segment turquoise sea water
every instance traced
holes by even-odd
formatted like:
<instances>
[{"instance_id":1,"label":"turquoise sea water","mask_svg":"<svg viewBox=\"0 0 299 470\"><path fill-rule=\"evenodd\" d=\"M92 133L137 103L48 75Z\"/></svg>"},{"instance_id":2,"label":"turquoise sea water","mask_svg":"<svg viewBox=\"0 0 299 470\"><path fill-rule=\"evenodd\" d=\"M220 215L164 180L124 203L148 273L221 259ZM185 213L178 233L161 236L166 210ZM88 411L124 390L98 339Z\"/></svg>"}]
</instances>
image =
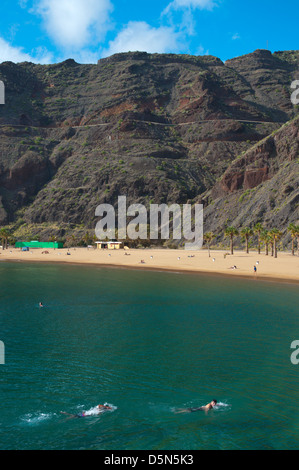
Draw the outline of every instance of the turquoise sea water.
<instances>
[{"instance_id":1,"label":"turquoise sea water","mask_svg":"<svg viewBox=\"0 0 299 470\"><path fill-rule=\"evenodd\" d=\"M5 343L6 363L0 367L0 449L194 450L199 449L299 449L299 416L298 401L299 367L290 362L290 343L299 337L299 286L211 276L74 266L10 263L0 262L0 339ZM114 411L79 419L68 419L59 412L78 413L106 402L114 406ZM178 408L201 406L216 398L221 405L207 415L203 412L179 414L173 412ZM40 300L45 304L44 308L37 307Z\"/></svg>"}]
</instances>

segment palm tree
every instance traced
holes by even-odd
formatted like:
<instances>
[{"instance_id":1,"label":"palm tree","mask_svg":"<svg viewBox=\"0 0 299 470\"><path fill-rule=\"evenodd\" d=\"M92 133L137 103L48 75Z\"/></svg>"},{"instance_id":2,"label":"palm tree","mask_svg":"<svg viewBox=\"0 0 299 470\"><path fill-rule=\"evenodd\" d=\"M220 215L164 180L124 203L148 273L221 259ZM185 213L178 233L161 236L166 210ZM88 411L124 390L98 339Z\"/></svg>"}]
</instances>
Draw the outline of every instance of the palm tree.
<instances>
[{"instance_id":1,"label":"palm tree","mask_svg":"<svg viewBox=\"0 0 299 470\"><path fill-rule=\"evenodd\" d=\"M244 227L243 229L242 227L240 234L245 238L246 242L246 253L249 253L249 248L248 244L249 240L249 237L253 235L253 231L252 229L248 227Z\"/></svg>"},{"instance_id":2,"label":"palm tree","mask_svg":"<svg viewBox=\"0 0 299 470\"><path fill-rule=\"evenodd\" d=\"M263 230L263 227L261 223L257 223L254 227L254 233L257 233L258 237L258 254L260 254L260 248L261 234Z\"/></svg>"},{"instance_id":3,"label":"palm tree","mask_svg":"<svg viewBox=\"0 0 299 470\"><path fill-rule=\"evenodd\" d=\"M70 248L71 242L72 239L70 235L67 235L66 238L66 242L67 248Z\"/></svg>"},{"instance_id":4,"label":"palm tree","mask_svg":"<svg viewBox=\"0 0 299 470\"><path fill-rule=\"evenodd\" d=\"M269 242L271 250L271 255L273 258L274 254L274 240L272 235L269 231Z\"/></svg>"},{"instance_id":5,"label":"palm tree","mask_svg":"<svg viewBox=\"0 0 299 470\"><path fill-rule=\"evenodd\" d=\"M210 246L211 242L215 236L212 232L209 232L205 234L203 238L206 243L208 247L208 252L210 258Z\"/></svg>"},{"instance_id":6,"label":"palm tree","mask_svg":"<svg viewBox=\"0 0 299 470\"><path fill-rule=\"evenodd\" d=\"M230 237L230 244L231 254L233 254L233 237L238 235L239 234L238 230L234 227L230 226L232 227L226 227L225 232L225 236Z\"/></svg>"},{"instance_id":7,"label":"palm tree","mask_svg":"<svg viewBox=\"0 0 299 470\"><path fill-rule=\"evenodd\" d=\"M295 225L294 228L295 226L294 230L294 234L297 239L297 247L298 257L299 255L299 225ZM292 223L291 225L293 225Z\"/></svg>"},{"instance_id":8,"label":"palm tree","mask_svg":"<svg viewBox=\"0 0 299 470\"><path fill-rule=\"evenodd\" d=\"M55 251L55 242L57 241L57 237L53 235L54 236L51 236L49 241L53 243L53 247Z\"/></svg>"},{"instance_id":9,"label":"palm tree","mask_svg":"<svg viewBox=\"0 0 299 470\"><path fill-rule=\"evenodd\" d=\"M264 242L265 246L265 255L268 256L269 246L270 241L271 243L271 238L267 229L264 229L261 233L260 237L263 242Z\"/></svg>"},{"instance_id":10,"label":"palm tree","mask_svg":"<svg viewBox=\"0 0 299 470\"><path fill-rule=\"evenodd\" d=\"M94 245L95 245L95 244L97 240L97 236L94 234L92 237L92 241Z\"/></svg>"},{"instance_id":11,"label":"palm tree","mask_svg":"<svg viewBox=\"0 0 299 470\"><path fill-rule=\"evenodd\" d=\"M271 236L273 241L274 257L277 258L277 241L281 238L282 234L278 229L275 228L271 230L270 233Z\"/></svg>"},{"instance_id":12,"label":"palm tree","mask_svg":"<svg viewBox=\"0 0 299 470\"><path fill-rule=\"evenodd\" d=\"M83 237L82 238L83 242L88 246L91 239L91 236L89 232L87 231Z\"/></svg>"},{"instance_id":13,"label":"palm tree","mask_svg":"<svg viewBox=\"0 0 299 470\"><path fill-rule=\"evenodd\" d=\"M0 237L2 241L2 250L7 249L8 239L10 235L10 233L7 229L3 228L0 231Z\"/></svg>"},{"instance_id":14,"label":"palm tree","mask_svg":"<svg viewBox=\"0 0 299 470\"><path fill-rule=\"evenodd\" d=\"M288 231L290 232L292 239L292 254L294 257L294 243L295 239L297 236L297 229L299 228L294 225L296 224L290 223L288 227Z\"/></svg>"},{"instance_id":15,"label":"palm tree","mask_svg":"<svg viewBox=\"0 0 299 470\"><path fill-rule=\"evenodd\" d=\"M68 248L70 248L70 246L75 246L76 240L76 236L75 238L74 234L70 235L69 235L66 237Z\"/></svg>"},{"instance_id":16,"label":"palm tree","mask_svg":"<svg viewBox=\"0 0 299 470\"><path fill-rule=\"evenodd\" d=\"M15 245L16 241L17 241L15 237L12 235L10 235L8 241L10 245Z\"/></svg>"}]
</instances>

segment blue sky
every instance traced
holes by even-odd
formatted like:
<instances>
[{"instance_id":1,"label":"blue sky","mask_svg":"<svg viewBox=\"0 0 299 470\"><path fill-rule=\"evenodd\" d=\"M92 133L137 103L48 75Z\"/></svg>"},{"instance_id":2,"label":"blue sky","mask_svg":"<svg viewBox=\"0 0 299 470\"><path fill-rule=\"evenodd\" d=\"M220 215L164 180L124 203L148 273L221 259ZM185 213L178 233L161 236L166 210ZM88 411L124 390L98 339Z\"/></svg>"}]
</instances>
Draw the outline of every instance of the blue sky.
<instances>
[{"instance_id":1,"label":"blue sky","mask_svg":"<svg viewBox=\"0 0 299 470\"><path fill-rule=\"evenodd\" d=\"M0 63L7 60L18 62L27 60L38 63L56 63L71 57L81 63L95 63L99 59L116 53L136 50L163 53L179 53L196 55L211 54L224 60L249 53L257 49L266 49L268 43L270 51L298 49L299 4L298 0L271 1L266 0L112 0L0 0Z\"/></svg>"}]
</instances>

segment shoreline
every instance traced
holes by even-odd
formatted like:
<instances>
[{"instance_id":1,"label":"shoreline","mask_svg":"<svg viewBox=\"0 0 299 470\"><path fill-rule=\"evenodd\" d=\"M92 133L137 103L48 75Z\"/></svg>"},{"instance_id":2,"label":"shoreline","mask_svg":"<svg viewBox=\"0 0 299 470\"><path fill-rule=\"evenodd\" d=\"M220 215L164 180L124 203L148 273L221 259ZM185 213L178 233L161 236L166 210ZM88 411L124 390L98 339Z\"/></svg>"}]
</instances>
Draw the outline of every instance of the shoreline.
<instances>
[{"instance_id":1,"label":"shoreline","mask_svg":"<svg viewBox=\"0 0 299 470\"><path fill-rule=\"evenodd\" d=\"M43 262L38 260L27 260L16 259L12 260L2 260L5 262L17 263L18 262L28 264L54 264L76 266L87 266L87 265L95 267L112 269L133 270L138 270L152 272L167 272L175 274L192 275L206 275L212 277L218 277L231 278L231 274L215 271L215 272L199 270L180 270L173 268L143 267L123 265L110 264L86 263L75 262L59 261L47 261ZM269 282L282 284L286 284L299 285L299 280L290 278L284 278L261 276L256 277L243 274L245 275L236 275L235 277L242 280L259 281Z\"/></svg>"},{"instance_id":2,"label":"shoreline","mask_svg":"<svg viewBox=\"0 0 299 470\"><path fill-rule=\"evenodd\" d=\"M72 254L67 256L68 249L49 249L47 254L42 254L43 249L37 249L26 252L22 252L18 249L5 250L1 252L0 261L17 262L94 266L106 268L129 269L152 271L169 272L180 274L195 274L243 279L255 281L263 281L294 284L299 284L299 257L286 253L279 253L278 258L252 252L248 254L238 251L231 255L224 256L226 250L212 251L210 259L206 250L197 251L153 249L107 250L98 250L83 248L72 248L68 251ZM254 274L253 266L257 266L257 275ZM237 265L237 269L231 269L232 265Z\"/></svg>"}]
</instances>

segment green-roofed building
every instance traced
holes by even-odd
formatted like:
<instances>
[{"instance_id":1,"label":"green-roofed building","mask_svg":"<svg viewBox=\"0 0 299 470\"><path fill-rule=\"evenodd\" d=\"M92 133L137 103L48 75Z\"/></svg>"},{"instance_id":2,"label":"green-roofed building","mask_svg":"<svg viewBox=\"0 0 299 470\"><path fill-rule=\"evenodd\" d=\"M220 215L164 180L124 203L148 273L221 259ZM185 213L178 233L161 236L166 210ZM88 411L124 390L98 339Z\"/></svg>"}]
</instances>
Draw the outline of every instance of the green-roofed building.
<instances>
[{"instance_id":1,"label":"green-roofed building","mask_svg":"<svg viewBox=\"0 0 299 470\"><path fill-rule=\"evenodd\" d=\"M32 241L28 242L18 241L15 245L16 248L52 248L59 249L63 248L63 242L46 242Z\"/></svg>"}]
</instances>

